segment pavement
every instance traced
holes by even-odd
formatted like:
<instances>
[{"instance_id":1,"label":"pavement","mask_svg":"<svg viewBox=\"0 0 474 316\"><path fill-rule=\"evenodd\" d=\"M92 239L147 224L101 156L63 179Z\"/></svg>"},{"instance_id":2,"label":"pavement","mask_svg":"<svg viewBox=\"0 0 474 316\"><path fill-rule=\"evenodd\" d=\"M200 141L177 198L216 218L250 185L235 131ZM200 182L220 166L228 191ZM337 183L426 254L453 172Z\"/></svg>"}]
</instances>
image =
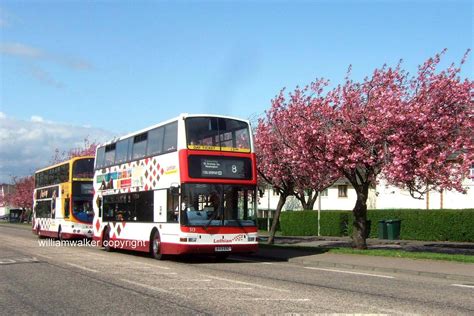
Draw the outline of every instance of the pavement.
<instances>
[{"instance_id":1,"label":"pavement","mask_svg":"<svg viewBox=\"0 0 474 316\"><path fill-rule=\"evenodd\" d=\"M460 281L474 286L474 264L436 260L416 259L389 257L328 253L327 249L334 247L351 247L350 237L276 237L275 244L281 247L261 247L254 257L266 260L285 261L301 265L323 268L333 268L408 274ZM429 242L398 240L397 241L373 239L367 239L368 249L402 249L408 251L474 255L474 243L436 242ZM261 236L261 242L265 242L267 236ZM295 246L304 247L303 249L295 249Z\"/></svg>"}]
</instances>

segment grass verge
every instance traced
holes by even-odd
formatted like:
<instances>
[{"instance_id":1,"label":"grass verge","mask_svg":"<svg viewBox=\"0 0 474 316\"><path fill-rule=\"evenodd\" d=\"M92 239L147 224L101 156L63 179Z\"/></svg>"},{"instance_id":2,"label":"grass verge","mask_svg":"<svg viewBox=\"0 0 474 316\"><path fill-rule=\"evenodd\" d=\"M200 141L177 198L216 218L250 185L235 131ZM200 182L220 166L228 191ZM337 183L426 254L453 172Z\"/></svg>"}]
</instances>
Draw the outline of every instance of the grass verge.
<instances>
[{"instance_id":1,"label":"grass verge","mask_svg":"<svg viewBox=\"0 0 474 316\"><path fill-rule=\"evenodd\" d=\"M450 254L427 252L413 252L401 250L372 249L364 250L360 250L349 248L334 248L329 250L330 253L339 254L369 255L373 256L396 257L399 258L420 259L437 260L458 262L474 264L474 256L470 255L454 254Z\"/></svg>"},{"instance_id":2,"label":"grass verge","mask_svg":"<svg viewBox=\"0 0 474 316\"><path fill-rule=\"evenodd\" d=\"M393 257L426 260L438 260L474 264L474 255L450 254L427 252L413 252L395 249L376 249L360 250L349 248L312 247L292 245L291 246L285 245L271 245L260 243L259 248L289 249L307 252L311 254L318 254L327 253L340 254L361 255L376 256Z\"/></svg>"}]
</instances>

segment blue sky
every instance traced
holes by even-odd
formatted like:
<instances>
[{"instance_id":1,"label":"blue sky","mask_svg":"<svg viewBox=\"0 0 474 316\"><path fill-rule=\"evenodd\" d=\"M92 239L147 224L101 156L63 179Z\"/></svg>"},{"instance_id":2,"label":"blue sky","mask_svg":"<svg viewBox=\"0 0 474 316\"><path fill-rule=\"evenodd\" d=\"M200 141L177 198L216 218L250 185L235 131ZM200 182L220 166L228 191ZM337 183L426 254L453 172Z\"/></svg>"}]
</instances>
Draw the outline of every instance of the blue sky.
<instances>
[{"instance_id":1,"label":"blue sky","mask_svg":"<svg viewBox=\"0 0 474 316\"><path fill-rule=\"evenodd\" d=\"M395 65L401 57L407 70L414 73L417 65L447 47L446 63L458 62L468 48L472 48L473 28L473 6L471 1L188 1L2 1L0 6L0 119L22 123L28 131L29 122L90 128L77 136L100 140L140 129L175 116L180 113L217 113L247 118L262 114L270 105L270 101L284 86L291 90L297 85L304 85L319 77L329 78L334 84L340 83L350 63L353 68L353 78L360 79L382 64ZM463 77L473 78L472 55L463 69ZM6 140L0 136L0 146L14 152L16 147L6 146ZM0 169L0 178L10 171Z\"/></svg>"}]
</instances>

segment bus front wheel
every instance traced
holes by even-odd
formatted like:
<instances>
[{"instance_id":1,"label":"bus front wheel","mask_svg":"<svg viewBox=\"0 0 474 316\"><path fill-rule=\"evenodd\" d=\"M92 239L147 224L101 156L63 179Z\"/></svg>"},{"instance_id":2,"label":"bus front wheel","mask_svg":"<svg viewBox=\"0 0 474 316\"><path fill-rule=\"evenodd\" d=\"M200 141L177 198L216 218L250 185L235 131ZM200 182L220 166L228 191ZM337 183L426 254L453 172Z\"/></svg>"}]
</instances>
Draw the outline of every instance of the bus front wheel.
<instances>
[{"instance_id":1,"label":"bus front wheel","mask_svg":"<svg viewBox=\"0 0 474 316\"><path fill-rule=\"evenodd\" d=\"M58 234L58 238L56 238L60 241L62 241L63 240L61 227L59 227Z\"/></svg>"},{"instance_id":2,"label":"bus front wheel","mask_svg":"<svg viewBox=\"0 0 474 316\"><path fill-rule=\"evenodd\" d=\"M107 252L111 252L113 249L110 244L110 240L109 229L106 229L104 232L103 239L102 243L105 251Z\"/></svg>"},{"instance_id":3,"label":"bus front wheel","mask_svg":"<svg viewBox=\"0 0 474 316\"><path fill-rule=\"evenodd\" d=\"M163 260L166 258L165 257L162 253L161 245L161 241L160 236L158 231L155 231L150 241L150 256L155 259L159 260Z\"/></svg>"}]
</instances>

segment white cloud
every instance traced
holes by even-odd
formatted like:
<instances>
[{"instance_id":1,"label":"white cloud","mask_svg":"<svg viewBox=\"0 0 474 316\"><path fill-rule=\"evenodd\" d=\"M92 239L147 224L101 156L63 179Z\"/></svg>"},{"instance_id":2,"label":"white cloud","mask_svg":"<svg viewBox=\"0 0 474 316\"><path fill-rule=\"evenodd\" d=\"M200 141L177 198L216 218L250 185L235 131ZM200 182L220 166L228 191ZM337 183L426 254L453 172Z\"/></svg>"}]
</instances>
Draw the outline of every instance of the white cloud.
<instances>
[{"instance_id":1,"label":"white cloud","mask_svg":"<svg viewBox=\"0 0 474 316\"><path fill-rule=\"evenodd\" d=\"M60 89L64 87L64 84L54 79L50 73L37 66L32 65L34 66L29 67L29 72L33 78L44 84L52 86L56 88Z\"/></svg>"},{"instance_id":2,"label":"white cloud","mask_svg":"<svg viewBox=\"0 0 474 316\"><path fill-rule=\"evenodd\" d=\"M7 117L4 113L0 112L0 183L6 182L10 182L12 176L24 176L32 174L36 170L50 164L57 148L60 152L67 151L72 148L82 147L86 138L91 142L104 142L114 137L112 132L96 128L90 128L58 123L47 121L40 117L35 115L28 121Z\"/></svg>"},{"instance_id":3,"label":"white cloud","mask_svg":"<svg viewBox=\"0 0 474 316\"><path fill-rule=\"evenodd\" d=\"M42 122L45 120L40 116L32 115L34 116L31 116L30 120L33 122Z\"/></svg>"},{"instance_id":4,"label":"white cloud","mask_svg":"<svg viewBox=\"0 0 474 316\"><path fill-rule=\"evenodd\" d=\"M4 43L0 43L0 54L10 56L21 60L27 63L28 67L28 72L30 76L42 83L59 89L64 88L64 84L54 78L50 71L46 70L48 66L47 62L56 64L76 71L89 70L94 69L94 66L88 61L74 57L67 56L53 53L21 43L13 42L6 42ZM0 16L0 26L2 21Z\"/></svg>"},{"instance_id":5,"label":"white cloud","mask_svg":"<svg viewBox=\"0 0 474 316\"><path fill-rule=\"evenodd\" d=\"M10 26L12 20L16 20L16 18L9 13L7 11L0 7L0 28L5 28Z\"/></svg>"},{"instance_id":6,"label":"white cloud","mask_svg":"<svg viewBox=\"0 0 474 316\"><path fill-rule=\"evenodd\" d=\"M61 55L56 54L44 51L44 50L21 43L11 42L7 42L3 43L0 43L0 53L23 59L47 60L58 64L62 65L71 69L81 70L85 70L92 69L93 65L87 61L78 58Z\"/></svg>"},{"instance_id":7,"label":"white cloud","mask_svg":"<svg viewBox=\"0 0 474 316\"><path fill-rule=\"evenodd\" d=\"M0 53L19 57L24 58L42 58L46 57L46 54L42 51L36 48L19 43L1 43L0 46Z\"/></svg>"}]
</instances>

